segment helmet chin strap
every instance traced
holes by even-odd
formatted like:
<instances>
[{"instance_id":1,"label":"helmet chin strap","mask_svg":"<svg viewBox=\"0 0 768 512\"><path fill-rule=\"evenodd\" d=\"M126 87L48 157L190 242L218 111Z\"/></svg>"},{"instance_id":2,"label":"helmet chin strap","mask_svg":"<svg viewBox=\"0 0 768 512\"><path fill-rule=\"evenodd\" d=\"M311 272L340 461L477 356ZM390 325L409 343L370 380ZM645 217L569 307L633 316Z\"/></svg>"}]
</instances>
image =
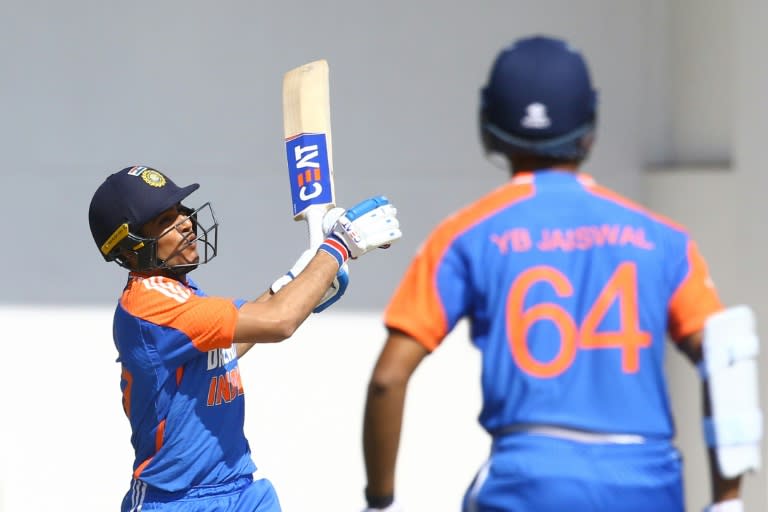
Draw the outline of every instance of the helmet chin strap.
<instances>
[{"instance_id":1,"label":"helmet chin strap","mask_svg":"<svg viewBox=\"0 0 768 512\"><path fill-rule=\"evenodd\" d=\"M199 266L196 264L188 264L190 265L167 266L160 267L171 274L175 277L182 279L190 272Z\"/></svg>"}]
</instances>

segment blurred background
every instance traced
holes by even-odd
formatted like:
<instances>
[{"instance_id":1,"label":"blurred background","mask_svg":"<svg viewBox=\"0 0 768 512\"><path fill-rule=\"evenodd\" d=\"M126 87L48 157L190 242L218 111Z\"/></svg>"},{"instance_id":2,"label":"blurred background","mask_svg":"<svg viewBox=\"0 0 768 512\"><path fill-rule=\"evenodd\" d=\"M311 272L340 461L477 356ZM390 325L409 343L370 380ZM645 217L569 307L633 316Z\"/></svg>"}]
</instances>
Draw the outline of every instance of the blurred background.
<instances>
[{"instance_id":1,"label":"blurred background","mask_svg":"<svg viewBox=\"0 0 768 512\"><path fill-rule=\"evenodd\" d=\"M306 245L305 225L293 222L282 137L281 84L284 71L322 57L330 62L334 162L338 203L345 206L383 192L398 206L405 236L398 244L352 265L350 290L328 316L312 318L291 343L265 348L242 363L250 407L247 427L257 465L272 473L287 512L306 510L336 511L361 509L363 478L359 436L365 385L384 335L379 314L421 240L442 217L504 182L507 174L486 160L479 146L477 120L479 92L497 52L516 38L539 33L565 38L586 55L600 96L597 145L584 169L598 181L687 225L701 246L725 303L751 303L762 326L767 324L764 220L768 211L763 192L768 181L763 149L768 127L768 67L766 63L768 4L763 0L537 0L420 1L358 2L348 0L279 2L182 0L117 2L94 0L1 0L0 5L0 131L3 165L0 177L4 231L0 309L4 361L0 384L10 394L0 432L0 508L7 510L51 510L56 503L79 502L83 510L116 510L130 478L129 432L120 408L119 373L111 340L110 314L126 275L102 261L91 238L86 220L89 198L106 175L132 164L146 164L167 173L180 185L198 181L203 187L188 200L192 207L211 200L219 220L219 257L194 275L210 294L254 298L290 266ZM473 422L479 410L478 361L461 327L421 370L409 408L399 482L409 510L459 510L462 492L487 454L487 440ZM671 349L668 371L686 469L686 494L691 511L706 505L709 493L699 419L699 385L695 372ZM764 473L746 477L743 488L748 511L768 509ZM768 397L768 368L762 375L762 399Z\"/></svg>"}]
</instances>

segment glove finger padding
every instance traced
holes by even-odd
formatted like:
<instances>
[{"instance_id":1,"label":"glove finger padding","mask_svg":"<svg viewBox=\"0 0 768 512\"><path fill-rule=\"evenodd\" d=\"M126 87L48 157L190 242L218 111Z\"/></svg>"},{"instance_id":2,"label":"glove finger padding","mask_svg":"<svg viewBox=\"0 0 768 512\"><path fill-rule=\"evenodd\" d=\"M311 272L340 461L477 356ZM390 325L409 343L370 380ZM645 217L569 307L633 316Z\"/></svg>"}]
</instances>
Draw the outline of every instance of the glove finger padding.
<instances>
[{"instance_id":1,"label":"glove finger padding","mask_svg":"<svg viewBox=\"0 0 768 512\"><path fill-rule=\"evenodd\" d=\"M399 226L399 222L396 216L397 211L384 196L378 196L362 202L346 211L335 223L331 228L329 235L334 236L341 240L349 251L350 257L356 258L375 248L388 245L402 237L402 233Z\"/></svg>"},{"instance_id":2,"label":"glove finger padding","mask_svg":"<svg viewBox=\"0 0 768 512\"><path fill-rule=\"evenodd\" d=\"M373 210L369 216L364 216L353 222L355 231L359 234L364 234L366 244L372 248L388 245L400 238L402 234L399 228L399 222L396 216L397 211L392 205L387 205Z\"/></svg>"}]
</instances>

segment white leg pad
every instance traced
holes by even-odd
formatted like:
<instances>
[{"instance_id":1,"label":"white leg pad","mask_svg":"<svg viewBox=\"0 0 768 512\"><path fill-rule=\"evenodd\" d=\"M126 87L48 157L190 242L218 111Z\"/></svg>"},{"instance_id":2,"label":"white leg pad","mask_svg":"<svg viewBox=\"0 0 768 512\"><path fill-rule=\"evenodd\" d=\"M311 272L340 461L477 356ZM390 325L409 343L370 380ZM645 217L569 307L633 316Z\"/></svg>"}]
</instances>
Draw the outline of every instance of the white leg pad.
<instances>
[{"instance_id":1,"label":"white leg pad","mask_svg":"<svg viewBox=\"0 0 768 512\"><path fill-rule=\"evenodd\" d=\"M712 416L704 420L704 434L708 445L715 449L720 472L724 477L732 478L751 470L759 470L761 463L760 443L763 433L763 419L759 404L757 355L759 351L759 341L756 334L754 313L748 306L736 306L711 316L707 321L704 329L703 356L700 370L707 383Z\"/></svg>"}]
</instances>

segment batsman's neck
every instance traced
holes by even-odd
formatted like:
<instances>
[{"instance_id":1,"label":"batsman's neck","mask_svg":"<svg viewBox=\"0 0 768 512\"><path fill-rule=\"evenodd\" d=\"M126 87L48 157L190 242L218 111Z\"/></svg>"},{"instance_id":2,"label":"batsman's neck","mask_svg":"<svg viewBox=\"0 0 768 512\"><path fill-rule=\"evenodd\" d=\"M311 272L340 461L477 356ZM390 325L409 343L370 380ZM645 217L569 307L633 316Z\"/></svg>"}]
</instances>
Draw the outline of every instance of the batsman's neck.
<instances>
[{"instance_id":1,"label":"batsman's neck","mask_svg":"<svg viewBox=\"0 0 768 512\"><path fill-rule=\"evenodd\" d=\"M145 271L136 271L134 270L130 271L130 277L137 277L146 278L156 276L161 276L176 280L182 283L187 284L187 272L175 271L171 269L155 269L157 270Z\"/></svg>"},{"instance_id":2,"label":"batsman's neck","mask_svg":"<svg viewBox=\"0 0 768 512\"><path fill-rule=\"evenodd\" d=\"M575 173L579 171L581 161L577 161L557 159L526 155L516 155L509 159L509 163L512 175L525 172L535 172L541 170L556 170Z\"/></svg>"}]
</instances>

